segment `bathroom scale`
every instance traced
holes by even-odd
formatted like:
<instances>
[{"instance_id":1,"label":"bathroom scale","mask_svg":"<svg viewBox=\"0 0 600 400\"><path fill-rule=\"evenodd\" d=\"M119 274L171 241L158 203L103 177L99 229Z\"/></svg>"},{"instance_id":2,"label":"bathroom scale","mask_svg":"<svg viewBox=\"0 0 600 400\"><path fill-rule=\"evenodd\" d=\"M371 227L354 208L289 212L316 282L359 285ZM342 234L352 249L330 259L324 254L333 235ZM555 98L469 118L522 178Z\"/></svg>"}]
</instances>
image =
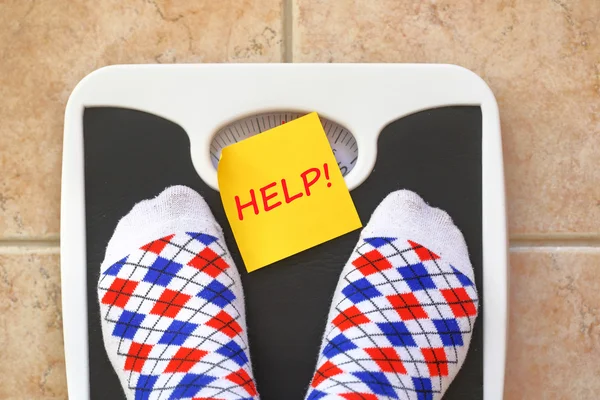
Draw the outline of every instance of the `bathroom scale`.
<instances>
[{"instance_id":1,"label":"bathroom scale","mask_svg":"<svg viewBox=\"0 0 600 400\"><path fill-rule=\"evenodd\" d=\"M358 239L360 229L250 273L246 272L218 194L216 169L222 148L311 112L317 112L364 226L378 203L391 191L402 189L414 190L429 204L447 211L466 238L480 299L480 310L466 361L444 397L448 400L501 399L503 395L507 318L507 243L502 148L498 107L491 91L480 76L455 65L411 64L192 64L188 65L133 65L104 67L79 82L68 102L65 116L61 215L61 267L64 337L68 391L70 399L125 399L103 345L96 287L106 246L119 219L141 200L157 196L167 185L187 185L202 194L224 231L226 243L241 274L245 298L251 358L258 389L262 400L303 400L315 368L332 295L342 269Z\"/></svg>"}]
</instances>

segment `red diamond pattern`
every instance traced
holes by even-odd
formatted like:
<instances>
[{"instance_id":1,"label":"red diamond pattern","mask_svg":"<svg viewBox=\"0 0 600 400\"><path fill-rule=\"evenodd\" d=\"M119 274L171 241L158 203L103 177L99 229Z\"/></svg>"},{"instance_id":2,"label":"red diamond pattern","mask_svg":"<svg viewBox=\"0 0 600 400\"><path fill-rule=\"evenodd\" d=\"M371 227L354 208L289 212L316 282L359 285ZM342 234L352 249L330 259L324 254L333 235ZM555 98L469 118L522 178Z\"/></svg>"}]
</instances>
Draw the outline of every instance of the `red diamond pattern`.
<instances>
[{"instance_id":1,"label":"red diamond pattern","mask_svg":"<svg viewBox=\"0 0 600 400\"><path fill-rule=\"evenodd\" d=\"M154 241L148 244L143 246L141 249L142 250L148 251L156 254L160 254L165 247L175 235L173 233L172 235L166 236L160 239Z\"/></svg>"},{"instance_id":2,"label":"red diamond pattern","mask_svg":"<svg viewBox=\"0 0 600 400\"><path fill-rule=\"evenodd\" d=\"M404 374L406 373L406 369L403 364L397 352L391 347L384 348L366 348L365 351L377 364L383 372L392 372Z\"/></svg>"},{"instance_id":3,"label":"red diamond pattern","mask_svg":"<svg viewBox=\"0 0 600 400\"><path fill-rule=\"evenodd\" d=\"M470 297L464 288L456 288L452 289L444 289L440 291L448 303L453 312L456 317L473 316L477 314L477 310L472 299Z\"/></svg>"},{"instance_id":4,"label":"red diamond pattern","mask_svg":"<svg viewBox=\"0 0 600 400\"><path fill-rule=\"evenodd\" d=\"M341 369L329 361L325 362L316 372L312 381L311 386L316 388L320 383L326 379L339 374L343 372Z\"/></svg>"},{"instance_id":5,"label":"red diamond pattern","mask_svg":"<svg viewBox=\"0 0 600 400\"><path fill-rule=\"evenodd\" d=\"M106 269L98 283L98 296L103 319L116 346L121 371L127 379L127 395L139 394L142 388L144 398L160 394L169 398L192 398L196 400L222 400L226 393L238 394L243 398L256 399L258 395L250 367L245 330L232 316L238 316L233 286L239 285L238 272L227 263L226 250L218 238L205 233L191 232L165 236L136 248L127 256ZM208 378L194 387L196 374L205 374ZM161 379L155 380L158 373Z\"/></svg>"},{"instance_id":6,"label":"red diamond pattern","mask_svg":"<svg viewBox=\"0 0 600 400\"><path fill-rule=\"evenodd\" d=\"M428 318L428 316L424 309L421 307L420 303L413 293L407 293L403 294L395 295L385 297L394 308L399 315L402 320L424 319Z\"/></svg>"},{"instance_id":7,"label":"red diamond pattern","mask_svg":"<svg viewBox=\"0 0 600 400\"><path fill-rule=\"evenodd\" d=\"M134 291L138 284L138 282L134 281L126 280L119 278L115 278L111 285L101 300L102 304L112 305L116 306L120 308L124 308Z\"/></svg>"},{"instance_id":8,"label":"red diamond pattern","mask_svg":"<svg viewBox=\"0 0 600 400\"><path fill-rule=\"evenodd\" d=\"M372 394L360 393L348 393L344 394L340 394L341 397L347 400L379 400L376 396Z\"/></svg>"},{"instance_id":9,"label":"red diamond pattern","mask_svg":"<svg viewBox=\"0 0 600 400\"><path fill-rule=\"evenodd\" d=\"M181 372L187 372L197 363L209 352L206 351L183 347L181 347L176 353L174 357L171 359L164 372L166 373Z\"/></svg>"},{"instance_id":10,"label":"red diamond pattern","mask_svg":"<svg viewBox=\"0 0 600 400\"><path fill-rule=\"evenodd\" d=\"M151 350L152 350L153 346L145 344L141 344L136 342L132 342L126 357L125 365L124 369L127 371L141 372L144 365Z\"/></svg>"},{"instance_id":11,"label":"red diamond pattern","mask_svg":"<svg viewBox=\"0 0 600 400\"><path fill-rule=\"evenodd\" d=\"M253 380L245 370L239 368L239 370L228 375L226 378L227 379L243 387L250 396L254 396L258 394Z\"/></svg>"},{"instance_id":12,"label":"red diamond pattern","mask_svg":"<svg viewBox=\"0 0 600 400\"><path fill-rule=\"evenodd\" d=\"M357 258L351 263L365 276L367 276L380 271L388 269L392 267L391 263L377 250L371 250Z\"/></svg>"},{"instance_id":13,"label":"red diamond pattern","mask_svg":"<svg viewBox=\"0 0 600 400\"><path fill-rule=\"evenodd\" d=\"M224 400L222 399L212 398L214 397L208 398L204 397L202 398L198 398L195 397L191 399L194 400Z\"/></svg>"},{"instance_id":14,"label":"red diamond pattern","mask_svg":"<svg viewBox=\"0 0 600 400\"><path fill-rule=\"evenodd\" d=\"M426 248L419 244L410 240L408 240L408 242L411 246L421 261L435 260L440 258L440 257Z\"/></svg>"},{"instance_id":15,"label":"red diamond pattern","mask_svg":"<svg viewBox=\"0 0 600 400\"><path fill-rule=\"evenodd\" d=\"M347 400L371 400L412 397L427 400L441 397L450 381L449 376L458 370L462 362L477 313L478 298L472 280L446 262L437 261L440 257L418 243L386 237L371 237L359 242L350 265L344 267L339 289L334 296L333 310L317 367L307 398L339 398Z\"/></svg>"},{"instance_id":16,"label":"red diamond pattern","mask_svg":"<svg viewBox=\"0 0 600 400\"><path fill-rule=\"evenodd\" d=\"M208 247L206 247L187 264L202 271L207 274L213 278L215 278L223 271L230 267L223 259L212 250Z\"/></svg>"},{"instance_id":17,"label":"red diamond pattern","mask_svg":"<svg viewBox=\"0 0 600 400\"><path fill-rule=\"evenodd\" d=\"M429 370L430 376L448 376L448 363L445 350L442 348L422 348L421 350L427 364Z\"/></svg>"},{"instance_id":18,"label":"red diamond pattern","mask_svg":"<svg viewBox=\"0 0 600 400\"><path fill-rule=\"evenodd\" d=\"M224 400L219 398L218 399L216 398L212 398L214 397L208 398L204 397L202 398L198 398L195 397L191 399L194 400Z\"/></svg>"},{"instance_id":19,"label":"red diamond pattern","mask_svg":"<svg viewBox=\"0 0 600 400\"><path fill-rule=\"evenodd\" d=\"M150 312L152 314L170 317L171 318L175 318L178 313L185 305L191 296L178 292L174 291L170 289L165 289L159 298Z\"/></svg>"},{"instance_id":20,"label":"red diamond pattern","mask_svg":"<svg viewBox=\"0 0 600 400\"><path fill-rule=\"evenodd\" d=\"M353 306L342 312L337 316L333 319L332 323L336 326L342 331L344 331L349 328L353 326L358 326L358 325L370 322L370 320L355 306Z\"/></svg>"},{"instance_id":21,"label":"red diamond pattern","mask_svg":"<svg viewBox=\"0 0 600 400\"><path fill-rule=\"evenodd\" d=\"M225 311L221 311L205 324L223 333L232 338L241 332L242 330L241 326Z\"/></svg>"}]
</instances>

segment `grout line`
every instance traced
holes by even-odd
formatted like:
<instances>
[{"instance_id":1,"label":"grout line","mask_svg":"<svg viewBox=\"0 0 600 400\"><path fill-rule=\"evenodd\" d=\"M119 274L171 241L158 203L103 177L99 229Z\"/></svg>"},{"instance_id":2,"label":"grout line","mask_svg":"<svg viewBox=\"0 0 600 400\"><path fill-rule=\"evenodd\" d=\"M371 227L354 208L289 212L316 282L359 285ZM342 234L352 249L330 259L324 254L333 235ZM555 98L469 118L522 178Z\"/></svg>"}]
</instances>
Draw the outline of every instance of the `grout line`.
<instances>
[{"instance_id":1,"label":"grout line","mask_svg":"<svg viewBox=\"0 0 600 400\"><path fill-rule=\"evenodd\" d=\"M509 253L534 253L532 252L541 253L566 253L570 252L585 253L600 253L600 247L594 246L563 246L559 247L545 246L535 246L531 247L525 246L512 247L512 245L509 249Z\"/></svg>"},{"instance_id":2,"label":"grout line","mask_svg":"<svg viewBox=\"0 0 600 400\"><path fill-rule=\"evenodd\" d=\"M581 235L583 236L564 237L532 238L513 238L509 239L509 248L556 248L560 247L569 248L600 248L600 238L592 236Z\"/></svg>"},{"instance_id":3,"label":"grout line","mask_svg":"<svg viewBox=\"0 0 600 400\"><path fill-rule=\"evenodd\" d=\"M48 245L40 246L21 246L23 245L15 246L10 246L0 245L0 256L4 255L23 254L60 254L60 246L46 246Z\"/></svg>"},{"instance_id":4,"label":"grout line","mask_svg":"<svg viewBox=\"0 0 600 400\"><path fill-rule=\"evenodd\" d=\"M58 238L38 239L0 239L0 255L13 254L60 254L60 241Z\"/></svg>"},{"instance_id":5,"label":"grout line","mask_svg":"<svg viewBox=\"0 0 600 400\"><path fill-rule=\"evenodd\" d=\"M283 38L282 42L283 52L283 61L286 63L293 63L293 24L294 26L293 14L294 0L282 0L283 14L282 18L283 32Z\"/></svg>"},{"instance_id":6,"label":"grout line","mask_svg":"<svg viewBox=\"0 0 600 400\"><path fill-rule=\"evenodd\" d=\"M511 240L535 240L539 241L560 240L595 240L600 242L600 233L549 233L545 234L509 234Z\"/></svg>"},{"instance_id":7,"label":"grout line","mask_svg":"<svg viewBox=\"0 0 600 400\"><path fill-rule=\"evenodd\" d=\"M18 248L26 250L29 249L60 249L60 240L57 238L51 238L49 239L4 239L0 240L0 251L4 252L7 249L11 249Z\"/></svg>"},{"instance_id":8,"label":"grout line","mask_svg":"<svg viewBox=\"0 0 600 400\"><path fill-rule=\"evenodd\" d=\"M550 249L554 250L573 249L596 249L600 250L600 236L595 234L584 234L570 235L558 234L547 237L530 235L513 235L509 240L509 251L520 251L524 249ZM0 251L4 252L8 249L12 249L19 248L24 250L33 249L60 249L60 239L57 237L51 237L46 239L11 238L5 239L0 239Z\"/></svg>"}]
</instances>

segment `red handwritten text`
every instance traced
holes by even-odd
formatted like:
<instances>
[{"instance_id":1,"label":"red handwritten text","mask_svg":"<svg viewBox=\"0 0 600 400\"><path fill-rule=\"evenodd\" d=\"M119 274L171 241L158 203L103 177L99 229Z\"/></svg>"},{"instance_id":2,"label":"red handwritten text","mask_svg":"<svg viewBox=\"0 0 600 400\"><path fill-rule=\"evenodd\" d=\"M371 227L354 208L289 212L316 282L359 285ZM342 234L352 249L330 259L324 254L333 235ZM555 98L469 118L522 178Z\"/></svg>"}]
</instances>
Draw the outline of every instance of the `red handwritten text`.
<instances>
[{"instance_id":1,"label":"red handwritten text","mask_svg":"<svg viewBox=\"0 0 600 400\"><path fill-rule=\"evenodd\" d=\"M319 180L322 172L327 182L327 187L331 187L331 183L329 180L329 171L327 163L324 163L322 171L318 168L310 168L300 174L304 190L294 194L290 195L286 179L282 179L278 182L274 181L260 188L256 192L253 188L249 190L249 200L243 203L239 196L235 195L235 202L238 213L238 217L240 221L244 219L243 213L246 208L250 208L255 215L258 215L261 209L267 212L272 210L285 204L289 204L305 196L307 197L311 196L311 189ZM257 193L260 193L260 198L257 200ZM261 204L259 208L259 200ZM280 194L284 195L281 198Z\"/></svg>"}]
</instances>

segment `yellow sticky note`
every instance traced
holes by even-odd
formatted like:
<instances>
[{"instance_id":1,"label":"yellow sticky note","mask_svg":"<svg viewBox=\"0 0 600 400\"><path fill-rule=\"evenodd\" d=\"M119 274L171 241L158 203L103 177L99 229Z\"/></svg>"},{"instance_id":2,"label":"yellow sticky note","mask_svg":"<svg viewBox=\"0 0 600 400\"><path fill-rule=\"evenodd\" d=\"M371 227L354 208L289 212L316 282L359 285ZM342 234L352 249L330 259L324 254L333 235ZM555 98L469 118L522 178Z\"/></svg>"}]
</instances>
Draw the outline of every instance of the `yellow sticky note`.
<instances>
[{"instance_id":1,"label":"yellow sticky note","mask_svg":"<svg viewBox=\"0 0 600 400\"><path fill-rule=\"evenodd\" d=\"M361 222L317 114L312 113L227 147L223 151L218 167L218 181L222 202L246 267L249 272L253 271L361 227Z\"/></svg>"}]
</instances>

